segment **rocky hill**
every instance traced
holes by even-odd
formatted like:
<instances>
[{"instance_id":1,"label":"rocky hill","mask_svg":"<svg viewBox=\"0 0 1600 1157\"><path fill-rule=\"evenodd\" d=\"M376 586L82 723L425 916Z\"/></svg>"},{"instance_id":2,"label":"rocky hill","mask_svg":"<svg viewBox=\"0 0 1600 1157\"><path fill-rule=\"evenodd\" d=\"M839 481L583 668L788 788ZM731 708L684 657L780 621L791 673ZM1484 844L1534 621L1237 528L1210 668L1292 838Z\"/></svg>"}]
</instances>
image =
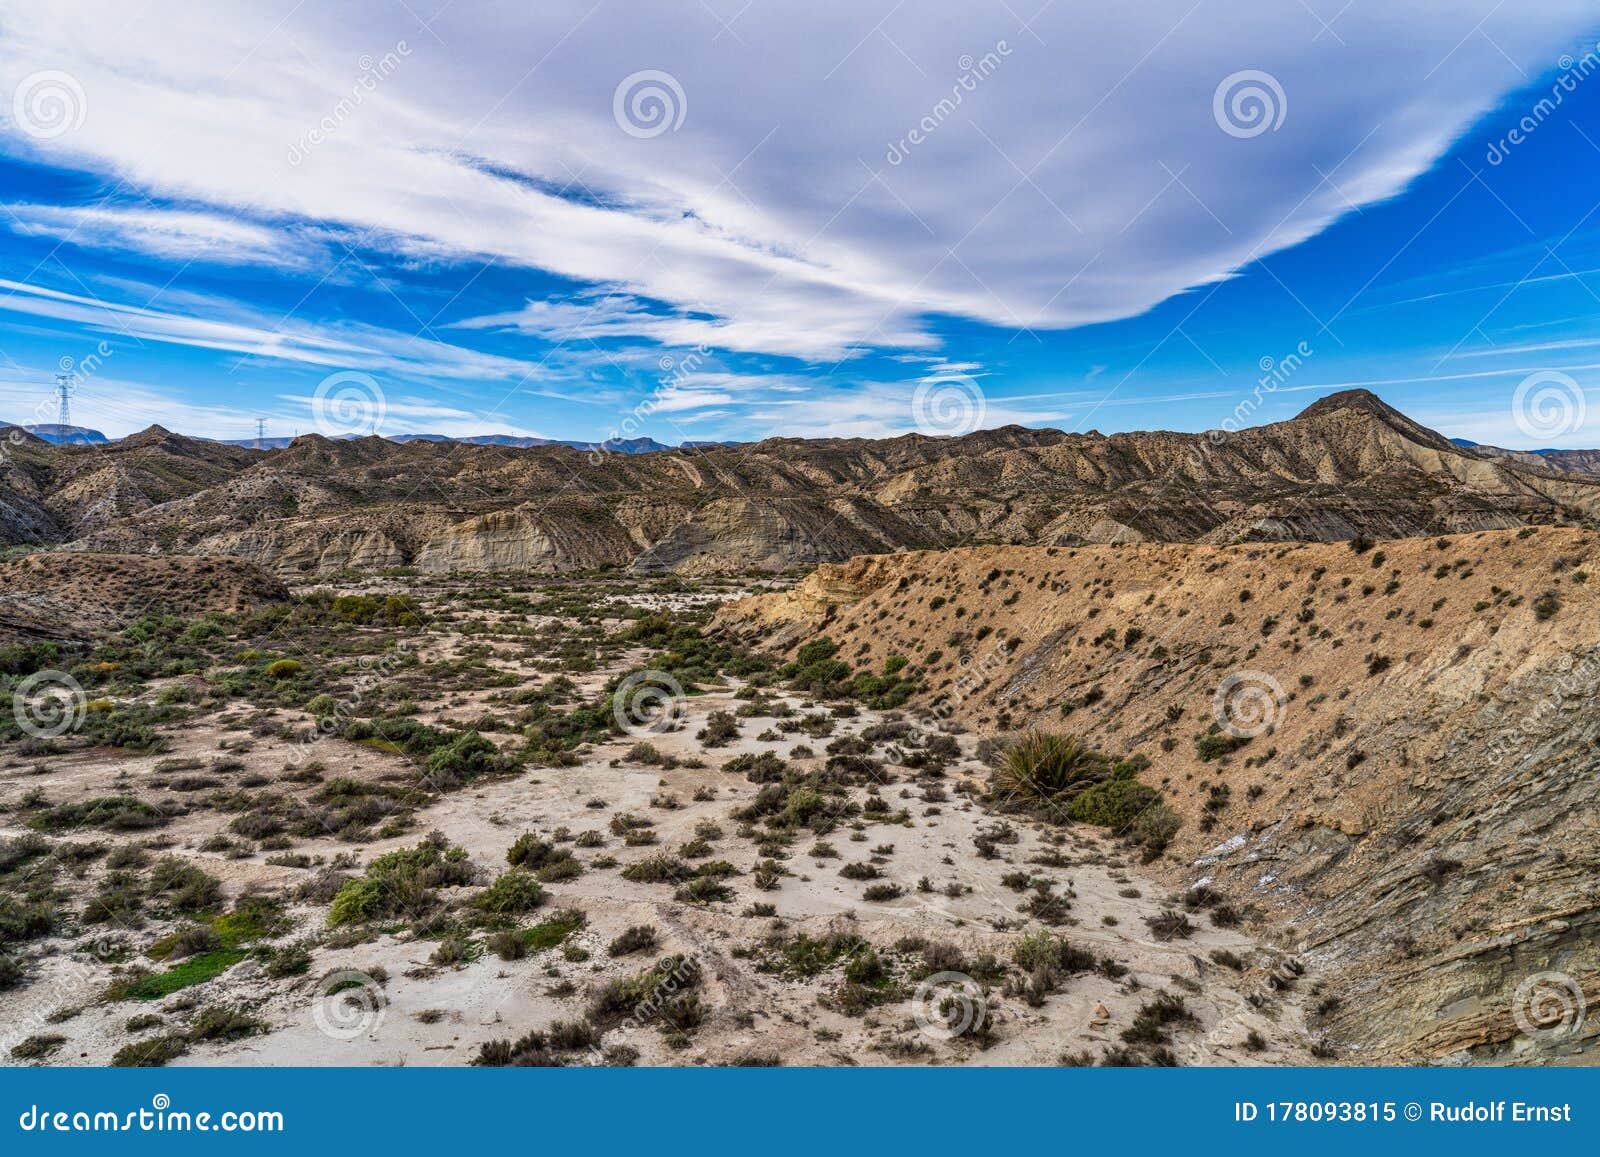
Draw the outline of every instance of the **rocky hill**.
<instances>
[{"instance_id":1,"label":"rocky hill","mask_svg":"<svg viewBox=\"0 0 1600 1157\"><path fill-rule=\"evenodd\" d=\"M156 427L109 447L22 446L0 466L0 533L6 541L120 553L233 554L293 573L411 566L423 571L570 571L612 566L690 574L806 566L861 554L991 543L1034 545L1150 541L1227 542L1385 538L1545 524L1587 524L1600 514L1600 478L1453 443L1360 390L1325 397L1293 420L1229 433L1076 434L1009 427L953 438L767 440L754 444L657 453L605 454L555 446L523 448L369 438L335 442L313 434L267 453L179 437Z\"/></svg>"},{"instance_id":2,"label":"rocky hill","mask_svg":"<svg viewBox=\"0 0 1600 1157\"><path fill-rule=\"evenodd\" d=\"M198 615L210 612L240 612L288 599L289 593L282 581L239 559L94 555L79 553L40 552L0 564L0 644L20 638L44 637L81 641L96 632L121 626L141 616L155 614Z\"/></svg>"},{"instance_id":3,"label":"rocky hill","mask_svg":"<svg viewBox=\"0 0 1600 1157\"><path fill-rule=\"evenodd\" d=\"M1318 1027L1364 1062L1584 1062L1600 1041L1600 782L1594 771L1600 735L1600 607L1589 576L1600 561L1600 535L1578 529L1521 529L1379 543L1211 546L1186 544L972 549L865 558L819 569L792 590L744 601L723 614L724 627L782 653L825 635L853 667L876 669L891 653L907 656L928 690L913 707L962 721L982 735L1006 735L1037 726L1075 733L1109 754L1149 760L1140 777L1161 789L1185 822L1160 862L1176 883L1221 891L1326 977ZM1572 1031L1547 1031L1545 1016L1580 1011Z\"/></svg>"}]
</instances>

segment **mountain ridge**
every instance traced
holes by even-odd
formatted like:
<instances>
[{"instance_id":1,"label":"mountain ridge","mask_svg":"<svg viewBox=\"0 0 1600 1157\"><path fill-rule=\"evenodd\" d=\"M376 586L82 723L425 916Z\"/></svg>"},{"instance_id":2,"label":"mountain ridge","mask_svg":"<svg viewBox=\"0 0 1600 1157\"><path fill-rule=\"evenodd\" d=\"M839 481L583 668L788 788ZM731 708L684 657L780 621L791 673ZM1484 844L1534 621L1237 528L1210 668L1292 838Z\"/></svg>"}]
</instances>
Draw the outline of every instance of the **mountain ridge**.
<instances>
[{"instance_id":1,"label":"mountain ridge","mask_svg":"<svg viewBox=\"0 0 1600 1157\"><path fill-rule=\"evenodd\" d=\"M1600 518L1600 476L1451 442L1361 389L1320 398L1293 419L1234 431L1088 433L1006 426L954 437L767 439L754 443L663 452L601 454L560 445L526 447L301 435L285 448L264 453L151 428L105 447L20 445L0 480L0 541L91 552L232 554L290 572L391 569L564 572L612 567L697 573L786 569L870 554L981 543L1057 545L1151 541L1228 542L1394 538L1550 523L1582 524Z\"/></svg>"}]
</instances>

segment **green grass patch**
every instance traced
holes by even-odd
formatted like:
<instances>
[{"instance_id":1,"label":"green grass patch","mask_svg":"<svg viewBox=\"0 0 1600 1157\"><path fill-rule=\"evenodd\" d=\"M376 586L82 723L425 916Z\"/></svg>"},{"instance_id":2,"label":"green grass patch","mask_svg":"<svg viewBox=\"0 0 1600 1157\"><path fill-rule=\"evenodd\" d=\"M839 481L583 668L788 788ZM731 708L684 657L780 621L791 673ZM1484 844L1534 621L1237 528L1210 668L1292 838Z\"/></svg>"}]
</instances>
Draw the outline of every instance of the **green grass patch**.
<instances>
[{"instance_id":1,"label":"green grass patch","mask_svg":"<svg viewBox=\"0 0 1600 1157\"><path fill-rule=\"evenodd\" d=\"M225 949L192 957L162 973L142 977L128 984L114 986L110 994L111 999L150 1001L162 999L185 988L214 979L245 959L247 954L236 949Z\"/></svg>"},{"instance_id":2,"label":"green grass patch","mask_svg":"<svg viewBox=\"0 0 1600 1157\"><path fill-rule=\"evenodd\" d=\"M582 928L586 922L581 913L564 912L557 914L556 918L539 923L523 931L522 938L529 951L538 951L560 947L572 934Z\"/></svg>"}]
</instances>

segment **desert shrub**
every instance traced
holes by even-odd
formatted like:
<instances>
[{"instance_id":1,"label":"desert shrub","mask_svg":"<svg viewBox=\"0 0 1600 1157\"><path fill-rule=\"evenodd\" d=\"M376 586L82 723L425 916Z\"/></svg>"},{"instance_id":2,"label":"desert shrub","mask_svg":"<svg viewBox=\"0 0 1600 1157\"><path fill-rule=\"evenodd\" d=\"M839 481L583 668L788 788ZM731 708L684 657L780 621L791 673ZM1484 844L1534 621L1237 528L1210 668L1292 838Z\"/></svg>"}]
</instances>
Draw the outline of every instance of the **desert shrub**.
<instances>
[{"instance_id":1,"label":"desert shrub","mask_svg":"<svg viewBox=\"0 0 1600 1157\"><path fill-rule=\"evenodd\" d=\"M1130 1027L1122 1031L1121 1038L1126 1043L1134 1045L1158 1045L1167 1043L1167 1031L1170 1026L1195 1023L1195 1017L1187 1009L1184 999L1176 994L1163 993L1140 1006Z\"/></svg>"},{"instance_id":2,"label":"desert shrub","mask_svg":"<svg viewBox=\"0 0 1600 1157\"><path fill-rule=\"evenodd\" d=\"M1222 758L1248 743L1248 739L1226 733L1218 725L1214 724L1209 730L1195 739L1196 754L1202 761L1209 762Z\"/></svg>"},{"instance_id":3,"label":"desert shrub","mask_svg":"<svg viewBox=\"0 0 1600 1157\"><path fill-rule=\"evenodd\" d=\"M427 759L425 782L430 786L445 789L488 775L502 774L516 768L516 761L508 756L502 755L494 744L475 731L468 731L434 753Z\"/></svg>"},{"instance_id":4,"label":"desert shrub","mask_svg":"<svg viewBox=\"0 0 1600 1157\"><path fill-rule=\"evenodd\" d=\"M667 852L658 852L624 868L621 873L623 878L634 882L647 883L676 883L692 874L693 870L687 863Z\"/></svg>"},{"instance_id":5,"label":"desert shrub","mask_svg":"<svg viewBox=\"0 0 1600 1157\"><path fill-rule=\"evenodd\" d=\"M679 955L668 955L631 977L614 979L600 986L591 996L588 1011L589 1019L601 1027L615 1024L630 1016L645 1020L658 1013L665 1003L679 994L693 991L701 982L700 964L692 958Z\"/></svg>"},{"instance_id":6,"label":"desert shrub","mask_svg":"<svg viewBox=\"0 0 1600 1157\"><path fill-rule=\"evenodd\" d=\"M716 878L708 876L697 876L686 883L675 892L674 898L680 901L708 903L715 902L723 902L733 899L733 890Z\"/></svg>"},{"instance_id":7,"label":"desert shrub","mask_svg":"<svg viewBox=\"0 0 1600 1157\"><path fill-rule=\"evenodd\" d=\"M94 799L75 804L58 805L30 818L27 825L35 830L50 832L72 829L95 828L111 831L137 831L163 826L169 818L155 807L129 796L113 796Z\"/></svg>"},{"instance_id":8,"label":"desert shrub","mask_svg":"<svg viewBox=\"0 0 1600 1157\"><path fill-rule=\"evenodd\" d=\"M1148 863L1159 857L1165 850L1182 825L1181 817L1172 809L1163 803L1158 803L1141 813L1129 828L1129 836L1142 849L1144 862Z\"/></svg>"},{"instance_id":9,"label":"desert shrub","mask_svg":"<svg viewBox=\"0 0 1600 1157\"><path fill-rule=\"evenodd\" d=\"M1126 829L1148 809L1162 799L1160 792L1129 776L1117 776L1087 788L1074 798L1068 809L1068 816L1075 821L1111 828L1120 831Z\"/></svg>"},{"instance_id":10,"label":"desert shrub","mask_svg":"<svg viewBox=\"0 0 1600 1157\"><path fill-rule=\"evenodd\" d=\"M1186 915L1173 911L1165 911L1157 915L1146 918L1146 923L1154 935L1163 940L1168 940L1176 938L1187 939L1192 935L1193 927Z\"/></svg>"},{"instance_id":11,"label":"desert shrub","mask_svg":"<svg viewBox=\"0 0 1600 1157\"><path fill-rule=\"evenodd\" d=\"M186 924L178 929L171 939L167 959L179 959L217 950L222 947L221 939L213 928L208 925L194 924Z\"/></svg>"},{"instance_id":12,"label":"desert shrub","mask_svg":"<svg viewBox=\"0 0 1600 1157\"><path fill-rule=\"evenodd\" d=\"M513 868L500 875L475 901L477 907L492 914L499 915L524 913L541 906L545 901L545 894L542 886L533 874L518 868Z\"/></svg>"},{"instance_id":13,"label":"desert shrub","mask_svg":"<svg viewBox=\"0 0 1600 1157\"><path fill-rule=\"evenodd\" d=\"M117 1050L110 1063L116 1067L159 1067L188 1052L189 1040L185 1034L171 1034L131 1043Z\"/></svg>"},{"instance_id":14,"label":"desert shrub","mask_svg":"<svg viewBox=\"0 0 1600 1157\"><path fill-rule=\"evenodd\" d=\"M835 658L839 646L825 636L807 643L798 650L795 661L780 668L778 674L789 682L791 688L824 696L835 695L852 673L849 664Z\"/></svg>"},{"instance_id":15,"label":"desert shrub","mask_svg":"<svg viewBox=\"0 0 1600 1157\"><path fill-rule=\"evenodd\" d=\"M206 1008L192 1023L188 1035L191 1042L212 1041L232 1041L267 1031L270 1026L240 1009L222 1006Z\"/></svg>"},{"instance_id":16,"label":"desert shrub","mask_svg":"<svg viewBox=\"0 0 1600 1157\"><path fill-rule=\"evenodd\" d=\"M608 947L608 954L615 957L655 948L658 940L658 932L653 926L640 925L630 927L612 941Z\"/></svg>"},{"instance_id":17,"label":"desert shrub","mask_svg":"<svg viewBox=\"0 0 1600 1157\"><path fill-rule=\"evenodd\" d=\"M150 868L148 888L152 896L165 897L174 910L187 913L199 912L211 908L221 897L221 881L198 868L172 855L160 859Z\"/></svg>"},{"instance_id":18,"label":"desert shrub","mask_svg":"<svg viewBox=\"0 0 1600 1157\"><path fill-rule=\"evenodd\" d=\"M561 946L572 934L586 925L587 917L580 909L569 907L555 910L549 918L523 932L522 938L530 951L539 951Z\"/></svg>"},{"instance_id":19,"label":"desert shrub","mask_svg":"<svg viewBox=\"0 0 1600 1157\"><path fill-rule=\"evenodd\" d=\"M1069 941L1046 930L1041 930L1024 937L1013 949L1012 958L1017 967L1029 973L1044 969L1067 975L1089 971L1095 967L1095 957L1092 951L1074 946Z\"/></svg>"},{"instance_id":20,"label":"desert shrub","mask_svg":"<svg viewBox=\"0 0 1600 1157\"><path fill-rule=\"evenodd\" d=\"M333 926L401 915L415 916L437 907L437 888L473 883L477 875L464 849L450 845L442 833L434 832L416 847L387 853L374 860L363 877L345 882L334 897L328 916L328 925Z\"/></svg>"},{"instance_id":21,"label":"desert shrub","mask_svg":"<svg viewBox=\"0 0 1600 1157\"><path fill-rule=\"evenodd\" d=\"M50 934L55 926L55 906L44 900L32 901L22 900L0 892L0 951L8 944L20 943L40 938Z\"/></svg>"},{"instance_id":22,"label":"desert shrub","mask_svg":"<svg viewBox=\"0 0 1600 1157\"><path fill-rule=\"evenodd\" d=\"M29 1036L9 1049L11 1057L20 1060L38 1060L49 1056L66 1043L67 1039L63 1034L46 1033Z\"/></svg>"},{"instance_id":23,"label":"desert shrub","mask_svg":"<svg viewBox=\"0 0 1600 1157\"><path fill-rule=\"evenodd\" d=\"M696 738L707 747L722 746L739 736L739 728L736 718L729 712L718 710L710 713L707 717L705 726L696 733Z\"/></svg>"}]
</instances>

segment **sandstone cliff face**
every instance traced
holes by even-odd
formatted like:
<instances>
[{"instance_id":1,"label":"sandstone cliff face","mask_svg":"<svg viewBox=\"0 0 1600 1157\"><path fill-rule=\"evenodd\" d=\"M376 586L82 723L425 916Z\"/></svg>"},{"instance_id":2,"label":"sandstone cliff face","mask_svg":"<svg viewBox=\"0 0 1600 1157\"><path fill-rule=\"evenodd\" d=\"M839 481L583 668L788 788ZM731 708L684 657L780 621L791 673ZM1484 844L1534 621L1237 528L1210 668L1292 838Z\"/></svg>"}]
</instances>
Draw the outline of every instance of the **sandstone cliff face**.
<instances>
[{"instance_id":1,"label":"sandstone cliff face","mask_svg":"<svg viewBox=\"0 0 1600 1157\"><path fill-rule=\"evenodd\" d=\"M1342 1001L1318 1025L1359 1061L1512 1062L1593 1058L1600 1030L1600 776L1600 607L1587 576L1600 562L1600 535L1542 528L1387 542L1363 554L1342 545L991 548L856 559L819 569L792 590L748 600L725 612L725 626L782 651L826 633L862 668L900 652L923 666L928 696L983 733L1008 732L1035 725L1074 731L1107 752L1148 757L1147 783L1159 784L1187 821L1162 865L1178 884L1205 882L1256 908L1290 950L1304 955ZM1542 1033L1537 1013L1561 1002L1592 1009L1576 1030Z\"/></svg>"}]
</instances>

